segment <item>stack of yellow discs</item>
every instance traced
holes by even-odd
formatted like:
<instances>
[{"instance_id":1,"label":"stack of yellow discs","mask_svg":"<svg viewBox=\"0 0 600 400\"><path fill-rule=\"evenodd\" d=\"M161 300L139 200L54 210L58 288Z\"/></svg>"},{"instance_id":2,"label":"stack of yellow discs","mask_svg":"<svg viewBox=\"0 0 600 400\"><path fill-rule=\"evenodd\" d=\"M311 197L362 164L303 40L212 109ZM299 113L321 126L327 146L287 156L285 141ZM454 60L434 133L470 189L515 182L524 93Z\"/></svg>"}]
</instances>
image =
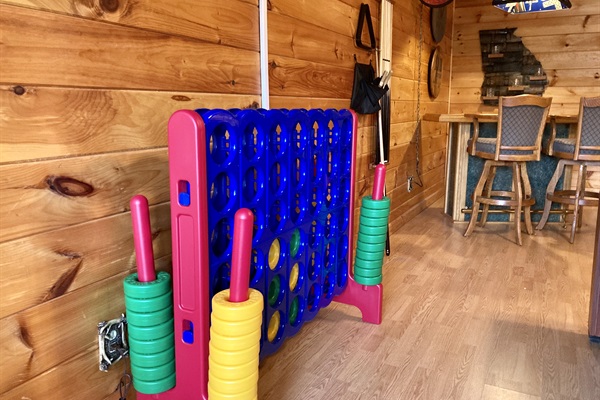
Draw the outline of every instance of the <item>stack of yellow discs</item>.
<instances>
[{"instance_id":1,"label":"stack of yellow discs","mask_svg":"<svg viewBox=\"0 0 600 400\"><path fill-rule=\"evenodd\" d=\"M209 368L208 393L211 400L257 400L259 356L263 305L263 295L258 291L250 288L248 301L235 303L229 301L229 290L221 291L212 298L212 307L209 350Z\"/></svg>"}]
</instances>

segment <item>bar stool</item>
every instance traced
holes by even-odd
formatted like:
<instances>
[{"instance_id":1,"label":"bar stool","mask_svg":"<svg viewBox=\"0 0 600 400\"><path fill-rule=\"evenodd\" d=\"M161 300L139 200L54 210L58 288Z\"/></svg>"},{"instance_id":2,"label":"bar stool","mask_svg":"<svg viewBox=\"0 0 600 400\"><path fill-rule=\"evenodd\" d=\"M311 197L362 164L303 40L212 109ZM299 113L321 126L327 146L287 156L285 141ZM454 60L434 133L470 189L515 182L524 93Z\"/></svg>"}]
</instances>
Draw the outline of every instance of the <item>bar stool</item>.
<instances>
[{"instance_id":1,"label":"bar stool","mask_svg":"<svg viewBox=\"0 0 600 400\"><path fill-rule=\"evenodd\" d=\"M483 203L483 207L480 224L483 228L486 222L490 205L503 206L513 208L515 213L516 242L522 246L521 231L521 214L523 213L526 227L528 234L533 234L530 209L535 202L526 168L526 161L540 161L542 135L552 99L539 97L534 95L521 95L512 97L500 97L499 101L497 134L495 138L479 138L479 122L475 118L473 138L469 141L468 152L472 155L486 160L479 180L474 191L471 219L463 236L468 237L474 230L480 211L479 206ZM512 166L513 191L498 191L492 190L496 169L500 166Z\"/></svg>"},{"instance_id":2,"label":"bar stool","mask_svg":"<svg viewBox=\"0 0 600 400\"><path fill-rule=\"evenodd\" d=\"M576 228L581 227L583 206L598 206L600 196L598 192L586 190L587 167L592 166L596 167L600 166L600 97L593 98L581 98L579 112L579 116L575 138L556 138L556 125L554 120L551 139L545 152L549 155L560 159L554 174L548 185L546 192L546 198L543 215L535 229L539 230L543 229L548 219L552 203L556 202L566 206L574 206L571 228L570 243L574 242ZM573 169L578 166L577 182L574 190L556 190L557 185L567 165Z\"/></svg>"}]
</instances>

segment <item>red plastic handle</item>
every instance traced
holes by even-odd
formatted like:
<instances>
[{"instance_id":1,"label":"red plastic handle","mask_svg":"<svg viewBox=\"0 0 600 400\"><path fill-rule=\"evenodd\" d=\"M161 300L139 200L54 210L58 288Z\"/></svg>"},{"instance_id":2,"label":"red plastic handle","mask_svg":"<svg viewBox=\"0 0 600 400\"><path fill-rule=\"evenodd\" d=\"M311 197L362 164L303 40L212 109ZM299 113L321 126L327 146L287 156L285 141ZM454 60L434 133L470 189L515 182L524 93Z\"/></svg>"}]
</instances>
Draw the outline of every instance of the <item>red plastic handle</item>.
<instances>
[{"instance_id":1,"label":"red plastic handle","mask_svg":"<svg viewBox=\"0 0 600 400\"><path fill-rule=\"evenodd\" d=\"M378 164L375 169L374 183L373 187L372 198L374 200L382 200L383 196L385 181L386 168L384 164Z\"/></svg>"},{"instance_id":2,"label":"red plastic handle","mask_svg":"<svg viewBox=\"0 0 600 400\"><path fill-rule=\"evenodd\" d=\"M253 226L254 218L253 214L249 209L243 208L237 211L234 218L231 279L230 292L230 302L243 302L248 300L248 295L250 272L250 264L252 245Z\"/></svg>"},{"instance_id":3,"label":"red plastic handle","mask_svg":"<svg viewBox=\"0 0 600 400\"><path fill-rule=\"evenodd\" d=\"M153 252L148 200L143 195L136 195L131 199L130 204L132 220L137 267L138 281L143 282L150 282L156 280L155 266Z\"/></svg>"}]
</instances>

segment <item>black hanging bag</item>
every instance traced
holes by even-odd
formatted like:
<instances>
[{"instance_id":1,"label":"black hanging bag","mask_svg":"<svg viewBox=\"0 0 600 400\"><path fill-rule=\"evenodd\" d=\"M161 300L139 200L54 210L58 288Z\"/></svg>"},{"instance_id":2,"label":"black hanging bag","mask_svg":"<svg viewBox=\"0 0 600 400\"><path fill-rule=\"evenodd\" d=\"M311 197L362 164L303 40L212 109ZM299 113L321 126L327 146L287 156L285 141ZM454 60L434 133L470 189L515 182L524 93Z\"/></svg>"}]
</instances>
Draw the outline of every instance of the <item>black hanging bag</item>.
<instances>
[{"instance_id":1,"label":"black hanging bag","mask_svg":"<svg viewBox=\"0 0 600 400\"><path fill-rule=\"evenodd\" d=\"M379 87L380 78L375 78L375 73L371 64L363 64L356 62L354 70L354 78L353 89L350 107L358 113L361 114L369 114L377 112L381 109L379 101L387 91L388 87L387 84L384 88Z\"/></svg>"},{"instance_id":2,"label":"black hanging bag","mask_svg":"<svg viewBox=\"0 0 600 400\"><path fill-rule=\"evenodd\" d=\"M388 89L388 86L383 87L379 87L380 78L375 78L375 71L371 64L363 64L355 62L353 89L350 107L360 114L369 114L377 112L381 109L379 102ZM368 4L361 4L360 12L355 41L358 47L368 50L376 50L376 44L372 21ZM364 45L361 40L363 24L366 18L370 38L371 46Z\"/></svg>"}]
</instances>

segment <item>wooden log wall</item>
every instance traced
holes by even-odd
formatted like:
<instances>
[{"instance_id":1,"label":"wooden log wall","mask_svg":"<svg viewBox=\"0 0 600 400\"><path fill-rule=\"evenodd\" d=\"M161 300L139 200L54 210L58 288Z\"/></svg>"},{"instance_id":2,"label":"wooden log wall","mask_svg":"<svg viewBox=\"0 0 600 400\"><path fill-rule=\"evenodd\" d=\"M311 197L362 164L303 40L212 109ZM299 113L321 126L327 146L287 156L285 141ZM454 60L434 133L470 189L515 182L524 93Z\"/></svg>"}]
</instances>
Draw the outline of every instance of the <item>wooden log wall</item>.
<instances>
[{"instance_id":1,"label":"wooden log wall","mask_svg":"<svg viewBox=\"0 0 600 400\"><path fill-rule=\"evenodd\" d=\"M124 311L122 282L135 265L128 200L138 192L148 197L151 207L154 252L159 268L169 270L171 256L166 125L171 114L178 109L204 107L249 107L258 104L260 97L258 39L258 14L256 1L228 0L206 0L201 5L189 0L175 0L167 2L114 0L0 1L0 135L0 353L0 398L5 399L119 399L116 389L127 364L119 363L107 373L98 371L97 322L118 317ZM131 390L128 399L135 398Z\"/></svg>"},{"instance_id":2,"label":"wooden log wall","mask_svg":"<svg viewBox=\"0 0 600 400\"><path fill-rule=\"evenodd\" d=\"M201 6L190 0L155 1L149 0L0 0L0 291L0 399L61 399L66 398L119 399L117 385L127 365L119 364L106 373L97 370L97 322L118 317L124 310L121 280L133 271L135 261L130 223L129 199L138 192L149 197L155 256L159 269L170 270L171 256L166 127L169 116L178 108L243 108L260 106L257 0L205 0ZM271 0L268 14L271 107L348 108L352 89L354 58L366 63L375 56L354 46L353 41L361 0L296 1ZM427 62L432 45L428 8L423 11L424 46L418 63L419 0L396 2L394 20L394 57L391 161L386 185L392 201L391 227L395 230L442 195L446 136L445 127L423 125L420 155L424 187L406 193L407 175L415 175L416 91L421 91L421 112L447 112L449 93L449 62L445 66L442 94L433 102L427 96ZM360 116L357 198L372 191L373 116ZM449 61L451 15L450 9L447 35L442 44L445 61ZM378 33L379 0L368 0Z\"/></svg>"},{"instance_id":3,"label":"wooden log wall","mask_svg":"<svg viewBox=\"0 0 600 400\"><path fill-rule=\"evenodd\" d=\"M490 5L490 0L462 0L455 2L454 35L452 65L451 112L456 113L492 110L493 107L482 106L480 99L480 90L483 79L479 41L479 31L484 30L516 27L515 35L522 37L524 45L530 50L541 63L548 77L549 85L543 96L553 98L551 113L560 114L577 114L579 99L583 96L600 96L600 3L596 0L586 0L572 1L572 8L568 10L517 15L508 14Z\"/></svg>"},{"instance_id":4,"label":"wooden log wall","mask_svg":"<svg viewBox=\"0 0 600 400\"><path fill-rule=\"evenodd\" d=\"M396 1L394 5L393 65L392 93L390 161L386 183L388 194L391 199L390 230L394 232L411 219L444 195L445 181L445 166L447 135L447 125L424 122L418 123L425 113L447 113L449 104L450 70L452 34L453 6L446 7L447 11L446 29L444 37L437 45L432 38L430 19L432 10L416 0L409 1ZM430 98L427 85L429 60L431 52L438 45L443 59L443 71L440 93L436 99ZM408 176L413 176L412 192L408 192ZM419 172L417 172L417 139L419 143ZM372 175L369 170L366 180L371 179ZM417 185L420 179L422 186Z\"/></svg>"}]
</instances>

